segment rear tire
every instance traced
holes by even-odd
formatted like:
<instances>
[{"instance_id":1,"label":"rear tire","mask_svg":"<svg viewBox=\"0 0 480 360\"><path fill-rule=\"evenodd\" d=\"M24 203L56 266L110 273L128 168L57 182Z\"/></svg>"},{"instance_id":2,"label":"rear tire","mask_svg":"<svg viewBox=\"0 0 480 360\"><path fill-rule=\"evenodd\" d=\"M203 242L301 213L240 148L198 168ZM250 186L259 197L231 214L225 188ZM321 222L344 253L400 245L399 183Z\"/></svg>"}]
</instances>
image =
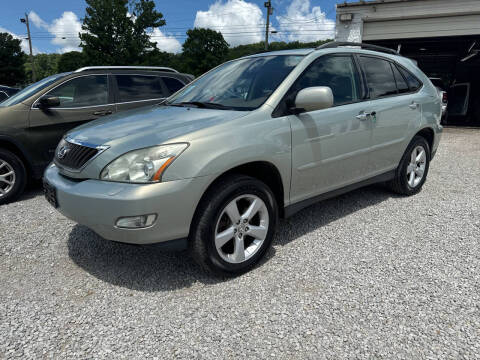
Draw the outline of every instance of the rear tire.
<instances>
[{"instance_id":1,"label":"rear tire","mask_svg":"<svg viewBox=\"0 0 480 360\"><path fill-rule=\"evenodd\" d=\"M426 139L421 136L415 136L407 148L396 171L396 175L394 179L387 184L391 190L399 194L409 196L416 194L420 192L426 180L428 174L431 156L430 148Z\"/></svg>"},{"instance_id":2,"label":"rear tire","mask_svg":"<svg viewBox=\"0 0 480 360\"><path fill-rule=\"evenodd\" d=\"M21 159L13 153L5 149L0 149L0 205L16 200L23 192L25 188L27 180L27 173L24 165Z\"/></svg>"},{"instance_id":3,"label":"rear tire","mask_svg":"<svg viewBox=\"0 0 480 360\"><path fill-rule=\"evenodd\" d=\"M209 272L224 276L235 276L246 272L255 266L264 255L271 244L274 235L278 214L277 203L271 190L262 182L252 177L241 175L230 175L220 180L212 189L206 193L198 207L193 222L189 242L189 251L193 258L201 267Z\"/></svg>"}]
</instances>

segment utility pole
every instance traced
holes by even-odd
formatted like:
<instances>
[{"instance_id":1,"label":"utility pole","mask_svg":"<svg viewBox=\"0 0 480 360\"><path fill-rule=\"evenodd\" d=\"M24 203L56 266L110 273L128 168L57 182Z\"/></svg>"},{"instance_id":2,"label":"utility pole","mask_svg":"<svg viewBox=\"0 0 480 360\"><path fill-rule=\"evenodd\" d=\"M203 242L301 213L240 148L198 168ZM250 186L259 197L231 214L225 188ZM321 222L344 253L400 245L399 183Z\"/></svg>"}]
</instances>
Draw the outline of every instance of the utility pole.
<instances>
[{"instance_id":1,"label":"utility pole","mask_svg":"<svg viewBox=\"0 0 480 360\"><path fill-rule=\"evenodd\" d=\"M21 22L26 24L28 37L29 47L30 56L32 69L32 78L33 82L36 82L36 74L34 61L32 47L31 36L30 32L28 15L29 14L25 13L25 18L21 18L20 20Z\"/></svg>"},{"instance_id":2,"label":"utility pole","mask_svg":"<svg viewBox=\"0 0 480 360\"><path fill-rule=\"evenodd\" d=\"M264 3L264 7L268 8L267 9L267 19L266 23L265 42L265 51L269 50L268 49L268 45L269 29L270 15L274 14L273 13L273 8L271 4L271 0L269 0Z\"/></svg>"}]
</instances>

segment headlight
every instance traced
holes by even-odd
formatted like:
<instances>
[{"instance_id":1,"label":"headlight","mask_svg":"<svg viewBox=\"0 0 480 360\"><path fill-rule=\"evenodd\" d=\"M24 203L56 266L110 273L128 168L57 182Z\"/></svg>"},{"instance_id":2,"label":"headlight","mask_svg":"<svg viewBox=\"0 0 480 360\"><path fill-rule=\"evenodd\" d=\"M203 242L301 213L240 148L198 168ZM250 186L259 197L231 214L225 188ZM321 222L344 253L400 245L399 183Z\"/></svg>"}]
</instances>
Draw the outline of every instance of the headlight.
<instances>
[{"instance_id":1,"label":"headlight","mask_svg":"<svg viewBox=\"0 0 480 360\"><path fill-rule=\"evenodd\" d=\"M103 169L100 175L100 179L110 181L139 183L160 182L163 173L168 166L188 147L188 143L177 143L179 144L162 145L131 151L117 158Z\"/></svg>"}]
</instances>

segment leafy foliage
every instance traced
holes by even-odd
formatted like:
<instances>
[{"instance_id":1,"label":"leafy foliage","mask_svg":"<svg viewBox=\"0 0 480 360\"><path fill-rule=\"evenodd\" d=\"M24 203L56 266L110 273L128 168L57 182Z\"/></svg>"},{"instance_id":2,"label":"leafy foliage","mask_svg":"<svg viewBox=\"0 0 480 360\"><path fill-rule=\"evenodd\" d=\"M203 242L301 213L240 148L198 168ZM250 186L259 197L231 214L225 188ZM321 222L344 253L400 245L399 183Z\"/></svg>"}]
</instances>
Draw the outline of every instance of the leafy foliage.
<instances>
[{"instance_id":1,"label":"leafy foliage","mask_svg":"<svg viewBox=\"0 0 480 360\"><path fill-rule=\"evenodd\" d=\"M58 72L62 73L63 72L73 71L82 67L85 65L85 60L83 52L74 51L70 51L72 52L67 52L61 55L58 61Z\"/></svg>"},{"instance_id":2,"label":"leafy foliage","mask_svg":"<svg viewBox=\"0 0 480 360\"><path fill-rule=\"evenodd\" d=\"M12 34L4 33L0 33L0 84L12 86L23 82L25 76L24 69L25 55L21 49L21 40L13 38Z\"/></svg>"},{"instance_id":3,"label":"leafy foliage","mask_svg":"<svg viewBox=\"0 0 480 360\"><path fill-rule=\"evenodd\" d=\"M151 52L146 56L144 60L140 65L149 66L166 66L174 68L178 70L184 69L181 63L182 59L181 58L181 54L176 54L160 51L156 49Z\"/></svg>"},{"instance_id":4,"label":"leafy foliage","mask_svg":"<svg viewBox=\"0 0 480 360\"><path fill-rule=\"evenodd\" d=\"M37 80L47 77L54 74L58 73L58 62L61 55L55 53L47 54L44 53L40 54L34 55L35 71L36 69ZM29 57L25 65L25 70L26 78L27 82L32 82L32 72L31 63Z\"/></svg>"},{"instance_id":5,"label":"leafy foliage","mask_svg":"<svg viewBox=\"0 0 480 360\"><path fill-rule=\"evenodd\" d=\"M215 56L219 54L215 49L208 46L201 46L202 42L208 44L210 35L200 31L205 29L195 29L190 32L189 41L184 44L188 47L188 51L181 54L174 54L165 52L161 52L157 50L151 53L141 65L160 66L167 66L172 67L180 71L199 75L209 70L220 63L228 60L232 60L241 57L264 52L264 43L262 42L234 47L227 49L227 53L220 56ZM331 40L306 43L298 42L274 42L269 45L269 51L275 51L293 49L310 48L314 48L323 44ZM222 35L210 30L208 32L216 33L215 39ZM225 50L222 45L221 52ZM202 33L201 37L196 35ZM210 42L215 43L214 39Z\"/></svg>"},{"instance_id":6,"label":"leafy foliage","mask_svg":"<svg viewBox=\"0 0 480 360\"><path fill-rule=\"evenodd\" d=\"M187 31L187 38L183 45L182 64L182 70L193 74L197 76L224 62L228 54L229 49L228 44L223 37L221 33L210 29L197 28Z\"/></svg>"},{"instance_id":7,"label":"leafy foliage","mask_svg":"<svg viewBox=\"0 0 480 360\"><path fill-rule=\"evenodd\" d=\"M230 49L227 59L230 60L249 55L265 52L264 47L264 42L257 43L237 46ZM269 44L269 51L275 51L295 49L310 48L315 48L332 40L324 40L326 41L321 41L306 43L298 42L298 41L286 43L287 42L273 42Z\"/></svg>"},{"instance_id":8,"label":"leafy foliage","mask_svg":"<svg viewBox=\"0 0 480 360\"><path fill-rule=\"evenodd\" d=\"M150 41L147 30L165 25L163 14L155 10L155 3L151 0L139 0L135 1L121 0L86 0L87 5L85 18L82 27L83 32L80 34L81 44L88 65L136 65L141 63L150 52L156 49L156 44Z\"/></svg>"}]
</instances>

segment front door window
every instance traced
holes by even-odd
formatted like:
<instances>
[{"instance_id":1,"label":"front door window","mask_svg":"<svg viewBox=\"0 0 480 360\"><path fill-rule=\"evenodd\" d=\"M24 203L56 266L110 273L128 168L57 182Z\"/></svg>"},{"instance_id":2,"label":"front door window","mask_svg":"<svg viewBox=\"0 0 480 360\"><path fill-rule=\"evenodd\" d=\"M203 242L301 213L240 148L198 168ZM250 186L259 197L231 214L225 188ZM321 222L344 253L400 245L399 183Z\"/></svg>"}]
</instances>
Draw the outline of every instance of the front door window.
<instances>
[{"instance_id":1,"label":"front door window","mask_svg":"<svg viewBox=\"0 0 480 360\"><path fill-rule=\"evenodd\" d=\"M60 105L56 108L74 108L83 107L104 105L108 103L108 86L107 75L88 75L75 78L66 82L50 91L46 96L58 97L60 101Z\"/></svg>"}]
</instances>

